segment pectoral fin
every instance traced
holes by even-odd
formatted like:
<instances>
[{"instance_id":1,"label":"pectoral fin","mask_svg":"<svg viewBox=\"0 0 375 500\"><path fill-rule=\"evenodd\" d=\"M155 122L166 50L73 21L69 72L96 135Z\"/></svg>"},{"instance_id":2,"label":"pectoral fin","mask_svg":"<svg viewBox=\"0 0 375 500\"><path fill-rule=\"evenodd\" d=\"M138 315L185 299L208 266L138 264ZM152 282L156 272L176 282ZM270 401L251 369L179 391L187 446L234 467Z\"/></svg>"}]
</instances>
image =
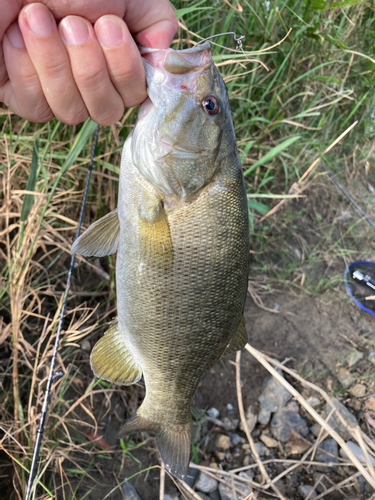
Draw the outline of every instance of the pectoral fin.
<instances>
[{"instance_id":1,"label":"pectoral fin","mask_svg":"<svg viewBox=\"0 0 375 500\"><path fill-rule=\"evenodd\" d=\"M144 259L156 265L163 265L172 263L173 257L173 252L171 234L167 216L162 204L161 202L157 207L158 208L149 211L141 220L140 234L141 240L141 251L143 254Z\"/></svg>"},{"instance_id":2,"label":"pectoral fin","mask_svg":"<svg viewBox=\"0 0 375 500\"><path fill-rule=\"evenodd\" d=\"M90 357L91 368L97 377L120 385L131 385L139 381L142 375L142 371L138 364L134 361L133 357L125 345L118 329L118 322L116 320L102 338L98 341L94 347Z\"/></svg>"},{"instance_id":3,"label":"pectoral fin","mask_svg":"<svg viewBox=\"0 0 375 500\"><path fill-rule=\"evenodd\" d=\"M120 231L119 219L118 218L117 207L115 210L93 223L73 244L71 249L72 253L77 253L86 257L93 256L100 257L112 254L117 251Z\"/></svg>"},{"instance_id":4,"label":"pectoral fin","mask_svg":"<svg viewBox=\"0 0 375 500\"><path fill-rule=\"evenodd\" d=\"M234 336L224 351L222 355L222 357L237 351L241 349L246 345L247 341L247 335L244 318L243 317L236 332Z\"/></svg>"}]
</instances>

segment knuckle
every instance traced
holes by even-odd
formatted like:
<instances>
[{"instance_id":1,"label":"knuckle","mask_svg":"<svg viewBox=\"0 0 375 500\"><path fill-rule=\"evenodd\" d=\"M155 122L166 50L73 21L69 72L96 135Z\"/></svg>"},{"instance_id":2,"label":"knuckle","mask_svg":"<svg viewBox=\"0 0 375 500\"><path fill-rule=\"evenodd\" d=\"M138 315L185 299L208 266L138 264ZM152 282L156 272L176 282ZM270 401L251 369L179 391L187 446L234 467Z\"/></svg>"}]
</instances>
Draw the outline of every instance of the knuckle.
<instances>
[{"instance_id":1,"label":"knuckle","mask_svg":"<svg viewBox=\"0 0 375 500\"><path fill-rule=\"evenodd\" d=\"M55 78L65 78L68 71L68 67L66 61L66 60L58 57L56 58L52 57L46 59L43 64L45 72L54 77Z\"/></svg>"},{"instance_id":2,"label":"knuckle","mask_svg":"<svg viewBox=\"0 0 375 500\"><path fill-rule=\"evenodd\" d=\"M124 109L125 108L121 108L121 109L114 110L111 112L100 115L93 113L90 115L93 120L97 123L103 126L109 126L120 120L122 116Z\"/></svg>"},{"instance_id":3,"label":"knuckle","mask_svg":"<svg viewBox=\"0 0 375 500\"><path fill-rule=\"evenodd\" d=\"M105 70L104 66L95 66L97 67L86 68L88 67L82 68L85 71L76 71L74 76L76 82L79 87L85 90L93 88L97 88L98 84L102 84L105 79Z\"/></svg>"}]
</instances>

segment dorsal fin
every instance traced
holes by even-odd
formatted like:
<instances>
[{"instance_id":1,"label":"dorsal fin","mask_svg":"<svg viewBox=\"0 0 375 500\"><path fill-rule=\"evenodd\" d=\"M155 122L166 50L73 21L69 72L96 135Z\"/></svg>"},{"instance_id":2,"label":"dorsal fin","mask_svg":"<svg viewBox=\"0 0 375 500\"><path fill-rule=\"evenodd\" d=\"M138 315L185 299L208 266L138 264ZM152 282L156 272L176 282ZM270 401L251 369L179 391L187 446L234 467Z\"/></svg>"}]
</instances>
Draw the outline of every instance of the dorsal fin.
<instances>
[{"instance_id":1,"label":"dorsal fin","mask_svg":"<svg viewBox=\"0 0 375 500\"><path fill-rule=\"evenodd\" d=\"M74 242L71 249L72 253L77 253L86 257L92 256L101 257L115 253L117 251L120 229L117 208L115 210L96 221Z\"/></svg>"},{"instance_id":2,"label":"dorsal fin","mask_svg":"<svg viewBox=\"0 0 375 500\"><path fill-rule=\"evenodd\" d=\"M96 343L91 354L90 359L91 367L95 375L99 378L121 385L132 385L141 379L142 374L142 370L138 364L134 361L133 357L125 345L118 328L118 321L116 319L104 336Z\"/></svg>"}]
</instances>

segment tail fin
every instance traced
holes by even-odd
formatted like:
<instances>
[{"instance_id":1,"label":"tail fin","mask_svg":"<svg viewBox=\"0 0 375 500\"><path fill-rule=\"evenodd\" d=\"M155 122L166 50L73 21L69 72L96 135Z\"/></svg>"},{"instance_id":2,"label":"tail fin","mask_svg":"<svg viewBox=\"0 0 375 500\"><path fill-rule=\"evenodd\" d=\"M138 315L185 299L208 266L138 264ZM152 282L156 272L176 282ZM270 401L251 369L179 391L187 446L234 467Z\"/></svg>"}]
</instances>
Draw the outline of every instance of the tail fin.
<instances>
[{"instance_id":1,"label":"tail fin","mask_svg":"<svg viewBox=\"0 0 375 500\"><path fill-rule=\"evenodd\" d=\"M136 413L127 421L120 431L118 437L122 437L130 432L139 431L149 431L154 433L159 451L166 468L171 474L183 480L186 477L189 464L191 445L191 423L184 425L165 425L154 422L146 418L141 416Z\"/></svg>"}]
</instances>

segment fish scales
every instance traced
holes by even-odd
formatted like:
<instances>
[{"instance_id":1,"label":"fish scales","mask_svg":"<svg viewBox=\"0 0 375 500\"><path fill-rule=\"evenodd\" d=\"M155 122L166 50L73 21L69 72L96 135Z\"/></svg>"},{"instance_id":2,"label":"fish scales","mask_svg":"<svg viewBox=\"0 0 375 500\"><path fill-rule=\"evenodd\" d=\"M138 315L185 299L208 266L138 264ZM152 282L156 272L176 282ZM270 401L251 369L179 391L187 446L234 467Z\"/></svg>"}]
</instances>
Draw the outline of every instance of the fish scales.
<instances>
[{"instance_id":1,"label":"fish scales","mask_svg":"<svg viewBox=\"0 0 375 500\"><path fill-rule=\"evenodd\" d=\"M84 255L103 255L117 251L116 274L118 317L108 332L95 346L91 358L94 373L104 379L127 385L138 381L143 373L147 394L139 409L124 426L121 435L138 430L153 430L163 460L168 470L178 477L186 476L191 446L191 400L202 376L221 356L241 348L246 342L243 314L247 285L249 242L248 210L242 170L238 155L224 83L212 61L209 43L198 48L182 51L164 50L148 56L145 62L149 99L141 108L136 126L124 145L120 175L118 207L114 214L94 223L74 244L73 250ZM168 95L162 100L165 87Z\"/></svg>"}]
</instances>

